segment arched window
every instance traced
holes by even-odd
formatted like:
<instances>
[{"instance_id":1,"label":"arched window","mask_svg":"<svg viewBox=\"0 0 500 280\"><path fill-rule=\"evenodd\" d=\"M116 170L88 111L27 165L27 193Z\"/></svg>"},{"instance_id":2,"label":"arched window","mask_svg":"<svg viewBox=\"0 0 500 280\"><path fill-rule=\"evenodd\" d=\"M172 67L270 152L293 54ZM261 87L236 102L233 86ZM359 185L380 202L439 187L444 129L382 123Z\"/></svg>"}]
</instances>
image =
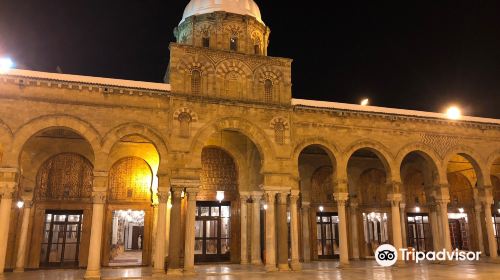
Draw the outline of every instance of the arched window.
<instances>
[{"instance_id":1,"label":"arched window","mask_svg":"<svg viewBox=\"0 0 500 280\"><path fill-rule=\"evenodd\" d=\"M191 75L191 90L192 94L200 94L201 90L201 72L198 70L192 70Z\"/></svg>"},{"instance_id":2,"label":"arched window","mask_svg":"<svg viewBox=\"0 0 500 280\"><path fill-rule=\"evenodd\" d=\"M185 138L189 138L190 134L190 124L192 120L192 118L190 114L186 112L181 112L183 113L179 114L178 119L180 126L180 136Z\"/></svg>"},{"instance_id":3,"label":"arched window","mask_svg":"<svg viewBox=\"0 0 500 280\"><path fill-rule=\"evenodd\" d=\"M283 145L285 141L285 125L281 122L277 122L274 127L275 133L275 142L279 145Z\"/></svg>"},{"instance_id":4,"label":"arched window","mask_svg":"<svg viewBox=\"0 0 500 280\"><path fill-rule=\"evenodd\" d=\"M272 102L273 100L273 84L271 80L267 79L266 79L264 83L264 101L267 102Z\"/></svg>"},{"instance_id":5,"label":"arched window","mask_svg":"<svg viewBox=\"0 0 500 280\"><path fill-rule=\"evenodd\" d=\"M202 40L202 44L204 48L209 48L210 46L210 38L208 37L203 37Z\"/></svg>"},{"instance_id":6,"label":"arched window","mask_svg":"<svg viewBox=\"0 0 500 280\"><path fill-rule=\"evenodd\" d=\"M238 51L238 38L236 37L231 37L230 42L230 50L233 51Z\"/></svg>"}]
</instances>

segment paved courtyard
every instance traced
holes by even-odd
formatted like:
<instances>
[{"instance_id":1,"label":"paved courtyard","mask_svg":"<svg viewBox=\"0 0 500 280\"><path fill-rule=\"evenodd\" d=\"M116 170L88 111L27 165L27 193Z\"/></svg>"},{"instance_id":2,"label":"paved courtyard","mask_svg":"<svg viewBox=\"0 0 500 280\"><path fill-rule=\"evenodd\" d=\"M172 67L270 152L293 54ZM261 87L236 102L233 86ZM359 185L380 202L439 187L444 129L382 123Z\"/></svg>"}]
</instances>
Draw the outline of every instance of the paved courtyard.
<instances>
[{"instance_id":1,"label":"paved courtyard","mask_svg":"<svg viewBox=\"0 0 500 280\"><path fill-rule=\"evenodd\" d=\"M284 279L288 280L317 279L347 279L352 280L363 279L372 280L385 279L391 280L412 279L486 279L491 280L500 279L500 264L495 264L483 262L475 263L443 264L409 264L402 267L382 268L372 261L365 261L353 262L349 268L337 269L338 262L332 261L330 262L316 262L309 264L305 264L302 272L280 272L266 273L262 267L239 265L205 265L197 266L197 274L183 277L168 277L172 279L208 279L212 280L219 279L228 280L233 279L237 280L242 279L248 280L259 279ZM82 279L85 271L81 270L40 270L21 273L5 273L5 280L37 280ZM103 270L103 279L151 279L151 268L135 268L125 269L115 268Z\"/></svg>"}]
</instances>

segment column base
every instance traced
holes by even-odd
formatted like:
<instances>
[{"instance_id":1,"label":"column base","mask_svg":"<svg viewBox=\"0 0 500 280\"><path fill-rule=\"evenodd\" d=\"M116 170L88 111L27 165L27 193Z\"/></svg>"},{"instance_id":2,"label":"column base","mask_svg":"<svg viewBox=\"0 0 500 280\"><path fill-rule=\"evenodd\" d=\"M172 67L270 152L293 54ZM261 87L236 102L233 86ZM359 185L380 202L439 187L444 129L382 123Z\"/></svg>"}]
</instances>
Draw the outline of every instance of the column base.
<instances>
[{"instance_id":1,"label":"column base","mask_svg":"<svg viewBox=\"0 0 500 280\"><path fill-rule=\"evenodd\" d=\"M266 265L265 270L266 268L266 272L276 272L278 270L275 264L270 264Z\"/></svg>"},{"instance_id":2,"label":"column base","mask_svg":"<svg viewBox=\"0 0 500 280\"><path fill-rule=\"evenodd\" d=\"M248 265L249 263L249 261L247 260L241 260L240 263L242 265Z\"/></svg>"},{"instance_id":3,"label":"column base","mask_svg":"<svg viewBox=\"0 0 500 280\"><path fill-rule=\"evenodd\" d=\"M23 272L26 270L24 268L16 268L12 271L16 273Z\"/></svg>"},{"instance_id":4,"label":"column base","mask_svg":"<svg viewBox=\"0 0 500 280\"><path fill-rule=\"evenodd\" d=\"M152 277L155 279L161 279L166 277L166 272L163 270L153 270Z\"/></svg>"},{"instance_id":5,"label":"column base","mask_svg":"<svg viewBox=\"0 0 500 280\"><path fill-rule=\"evenodd\" d=\"M340 264L336 267L339 269L346 269L351 267L350 263L346 262L348 263L338 263Z\"/></svg>"},{"instance_id":6,"label":"column base","mask_svg":"<svg viewBox=\"0 0 500 280\"><path fill-rule=\"evenodd\" d=\"M179 268L175 268L177 269L168 269L167 272L167 276L182 276L183 274L183 270Z\"/></svg>"},{"instance_id":7,"label":"column base","mask_svg":"<svg viewBox=\"0 0 500 280\"><path fill-rule=\"evenodd\" d=\"M188 268L184 268L183 271L183 275L195 275L197 274L194 268L195 267L192 267Z\"/></svg>"},{"instance_id":8,"label":"column base","mask_svg":"<svg viewBox=\"0 0 500 280\"><path fill-rule=\"evenodd\" d=\"M487 262L489 263L500 264L500 258L496 257L488 257Z\"/></svg>"},{"instance_id":9,"label":"column base","mask_svg":"<svg viewBox=\"0 0 500 280\"><path fill-rule=\"evenodd\" d=\"M85 274L84 279L101 279L101 275L100 270L87 270Z\"/></svg>"},{"instance_id":10,"label":"column base","mask_svg":"<svg viewBox=\"0 0 500 280\"><path fill-rule=\"evenodd\" d=\"M278 264L278 269L280 272L283 271L290 271L290 269L288 263L284 264Z\"/></svg>"},{"instance_id":11,"label":"column base","mask_svg":"<svg viewBox=\"0 0 500 280\"><path fill-rule=\"evenodd\" d=\"M262 261L260 260L252 260L251 263L253 265L262 265Z\"/></svg>"},{"instance_id":12,"label":"column base","mask_svg":"<svg viewBox=\"0 0 500 280\"><path fill-rule=\"evenodd\" d=\"M295 271L300 271L302 270L302 266L300 262L292 262L291 265L290 264L292 270Z\"/></svg>"}]
</instances>

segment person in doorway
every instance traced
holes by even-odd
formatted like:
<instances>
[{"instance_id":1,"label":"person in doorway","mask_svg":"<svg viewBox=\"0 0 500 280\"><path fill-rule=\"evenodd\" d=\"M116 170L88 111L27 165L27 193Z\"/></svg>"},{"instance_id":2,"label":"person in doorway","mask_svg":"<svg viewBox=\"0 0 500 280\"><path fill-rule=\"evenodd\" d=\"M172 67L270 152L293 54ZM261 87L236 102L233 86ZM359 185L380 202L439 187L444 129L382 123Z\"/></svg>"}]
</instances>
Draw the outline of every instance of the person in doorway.
<instances>
[{"instance_id":1,"label":"person in doorway","mask_svg":"<svg viewBox=\"0 0 500 280\"><path fill-rule=\"evenodd\" d=\"M142 248L142 235L139 235L137 239L137 245L139 250L143 249Z\"/></svg>"}]
</instances>

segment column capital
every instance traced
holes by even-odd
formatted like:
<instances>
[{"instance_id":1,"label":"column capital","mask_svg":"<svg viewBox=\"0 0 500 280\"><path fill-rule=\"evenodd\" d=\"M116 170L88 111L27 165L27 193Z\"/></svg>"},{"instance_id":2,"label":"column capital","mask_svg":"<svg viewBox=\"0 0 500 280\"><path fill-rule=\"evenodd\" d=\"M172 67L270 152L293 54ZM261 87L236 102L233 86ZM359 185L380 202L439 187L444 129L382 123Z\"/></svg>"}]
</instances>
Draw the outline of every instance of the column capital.
<instances>
[{"instance_id":1,"label":"column capital","mask_svg":"<svg viewBox=\"0 0 500 280\"><path fill-rule=\"evenodd\" d=\"M348 200L349 194L347 193L342 193L338 192L340 193L334 193L334 199L338 202L342 201L345 202Z\"/></svg>"},{"instance_id":2,"label":"column capital","mask_svg":"<svg viewBox=\"0 0 500 280\"><path fill-rule=\"evenodd\" d=\"M481 213L482 209L482 205L480 203L476 203L474 206L474 209L476 213Z\"/></svg>"},{"instance_id":3,"label":"column capital","mask_svg":"<svg viewBox=\"0 0 500 280\"><path fill-rule=\"evenodd\" d=\"M444 198L436 198L435 200L436 204L440 206L445 206L446 208L449 202L450 204L450 199Z\"/></svg>"},{"instance_id":4,"label":"column capital","mask_svg":"<svg viewBox=\"0 0 500 280\"><path fill-rule=\"evenodd\" d=\"M298 200L299 200L300 196L295 194L291 194L290 196L290 200L291 204L297 204Z\"/></svg>"},{"instance_id":5,"label":"column capital","mask_svg":"<svg viewBox=\"0 0 500 280\"><path fill-rule=\"evenodd\" d=\"M159 191L157 194L158 198L158 202L161 203L167 203L168 201L168 197L169 199L170 193L167 191Z\"/></svg>"},{"instance_id":6,"label":"column capital","mask_svg":"<svg viewBox=\"0 0 500 280\"><path fill-rule=\"evenodd\" d=\"M402 200L402 194L400 193L392 193L387 195L387 200L391 202L392 203L394 203L399 204Z\"/></svg>"},{"instance_id":7,"label":"column capital","mask_svg":"<svg viewBox=\"0 0 500 280\"><path fill-rule=\"evenodd\" d=\"M253 199L251 200L258 201L262 198L263 194L263 192L259 191L253 191L248 195Z\"/></svg>"},{"instance_id":8,"label":"column capital","mask_svg":"<svg viewBox=\"0 0 500 280\"><path fill-rule=\"evenodd\" d=\"M289 193L287 192L279 192L278 195L278 203L281 204L285 204L285 205L287 204L287 200Z\"/></svg>"},{"instance_id":9,"label":"column capital","mask_svg":"<svg viewBox=\"0 0 500 280\"><path fill-rule=\"evenodd\" d=\"M104 204L106 201L106 192L98 191L94 191L92 194L92 202L95 204Z\"/></svg>"},{"instance_id":10,"label":"column capital","mask_svg":"<svg viewBox=\"0 0 500 280\"><path fill-rule=\"evenodd\" d=\"M276 200L276 196L277 192L275 191L265 191L264 195L265 199L268 204L274 204L275 200Z\"/></svg>"},{"instance_id":11,"label":"column capital","mask_svg":"<svg viewBox=\"0 0 500 280\"><path fill-rule=\"evenodd\" d=\"M197 188L186 188L186 192L188 195L188 201L196 201L197 193L198 195L199 189Z\"/></svg>"}]
</instances>

